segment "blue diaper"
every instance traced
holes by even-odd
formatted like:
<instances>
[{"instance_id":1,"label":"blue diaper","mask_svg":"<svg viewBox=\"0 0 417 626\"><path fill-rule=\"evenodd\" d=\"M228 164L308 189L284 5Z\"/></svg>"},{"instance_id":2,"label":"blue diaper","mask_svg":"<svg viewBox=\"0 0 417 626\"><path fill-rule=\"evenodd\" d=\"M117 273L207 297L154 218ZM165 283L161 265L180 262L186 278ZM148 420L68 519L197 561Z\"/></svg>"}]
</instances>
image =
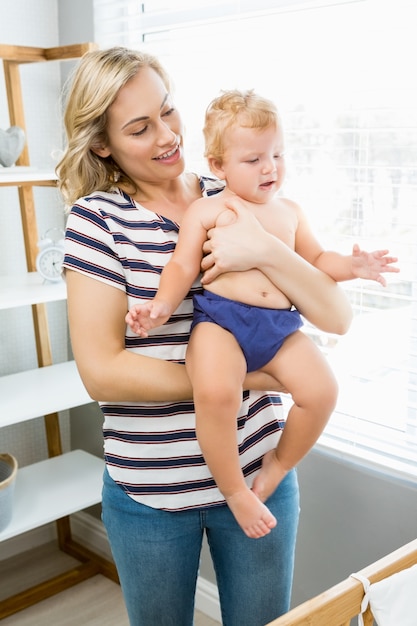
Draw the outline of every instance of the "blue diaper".
<instances>
[{"instance_id":1,"label":"blue diaper","mask_svg":"<svg viewBox=\"0 0 417 626\"><path fill-rule=\"evenodd\" d=\"M205 290L202 294L195 295L193 299L194 309L194 315L191 329L200 322L212 322L231 332L238 342L244 354L247 364L247 371L251 372L261 368L273 358L282 345L285 338L300 328L303 324L300 314L296 309L272 309L252 306L225 298Z\"/></svg>"}]
</instances>

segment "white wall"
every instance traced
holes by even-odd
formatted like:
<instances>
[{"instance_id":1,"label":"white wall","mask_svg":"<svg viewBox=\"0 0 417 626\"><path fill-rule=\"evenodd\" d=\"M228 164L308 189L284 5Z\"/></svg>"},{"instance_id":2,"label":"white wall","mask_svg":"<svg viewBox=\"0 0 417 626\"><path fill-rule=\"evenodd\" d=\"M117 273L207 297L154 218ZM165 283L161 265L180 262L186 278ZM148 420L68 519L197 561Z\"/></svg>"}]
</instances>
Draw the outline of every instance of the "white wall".
<instances>
[{"instance_id":1,"label":"white wall","mask_svg":"<svg viewBox=\"0 0 417 626\"><path fill-rule=\"evenodd\" d=\"M27 138L32 165L52 169L55 163L54 156L56 150L61 148L60 77L58 64L29 64L21 67L22 87L27 129ZM0 11L0 44L52 47L59 43L58 10L56 0L38 0L31 2L24 0L2 0ZM36 367L37 363L30 307L0 312L0 375ZM23 272L26 270L17 189L2 187L0 191L0 274ZM1 450L13 453L22 467L45 457L46 447L42 418L4 429L0 432ZM38 188L34 190L40 237L49 228L64 225L62 206L56 189ZM67 358L68 342L65 303L55 303L48 306L54 360L58 362ZM5 92L3 70L0 62L0 128L5 130L10 127ZM68 421L64 416L62 425L65 446L69 446L69 430Z\"/></svg>"},{"instance_id":2,"label":"white wall","mask_svg":"<svg viewBox=\"0 0 417 626\"><path fill-rule=\"evenodd\" d=\"M296 559L293 600L294 605L300 603L348 577L352 573L362 568L417 537L417 485L392 479L387 474L370 471L319 451L312 451L301 463L298 470L301 496L301 514Z\"/></svg>"}]
</instances>

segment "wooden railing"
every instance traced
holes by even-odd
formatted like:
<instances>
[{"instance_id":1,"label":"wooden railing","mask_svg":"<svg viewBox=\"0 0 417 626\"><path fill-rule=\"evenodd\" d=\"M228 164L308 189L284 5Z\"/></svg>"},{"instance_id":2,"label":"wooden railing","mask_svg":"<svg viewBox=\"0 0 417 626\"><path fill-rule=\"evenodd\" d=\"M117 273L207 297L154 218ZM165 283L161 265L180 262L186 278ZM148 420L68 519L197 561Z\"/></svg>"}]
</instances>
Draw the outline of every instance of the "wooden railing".
<instances>
[{"instance_id":1,"label":"wooden railing","mask_svg":"<svg viewBox=\"0 0 417 626\"><path fill-rule=\"evenodd\" d=\"M361 613L361 602L364 595L364 591L362 583L356 579L349 577L340 583L298 606L287 613L266 625L267 626L350 626L351 620ZM372 583L378 582L398 572L417 564L417 539L416 539L370 565L358 572ZM365 626L372 626L374 620L369 606L363 617Z\"/></svg>"}]
</instances>

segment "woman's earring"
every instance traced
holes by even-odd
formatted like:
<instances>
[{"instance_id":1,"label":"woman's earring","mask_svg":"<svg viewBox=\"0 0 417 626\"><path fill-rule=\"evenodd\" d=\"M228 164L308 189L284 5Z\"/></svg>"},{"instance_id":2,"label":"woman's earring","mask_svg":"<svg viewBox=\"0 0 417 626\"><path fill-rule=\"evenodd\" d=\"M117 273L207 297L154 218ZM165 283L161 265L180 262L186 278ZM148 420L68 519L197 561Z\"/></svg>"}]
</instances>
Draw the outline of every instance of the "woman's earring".
<instances>
[{"instance_id":1,"label":"woman's earring","mask_svg":"<svg viewBox=\"0 0 417 626\"><path fill-rule=\"evenodd\" d=\"M118 170L114 170L112 174L112 180L115 184L116 183L119 181L120 177L120 171Z\"/></svg>"}]
</instances>

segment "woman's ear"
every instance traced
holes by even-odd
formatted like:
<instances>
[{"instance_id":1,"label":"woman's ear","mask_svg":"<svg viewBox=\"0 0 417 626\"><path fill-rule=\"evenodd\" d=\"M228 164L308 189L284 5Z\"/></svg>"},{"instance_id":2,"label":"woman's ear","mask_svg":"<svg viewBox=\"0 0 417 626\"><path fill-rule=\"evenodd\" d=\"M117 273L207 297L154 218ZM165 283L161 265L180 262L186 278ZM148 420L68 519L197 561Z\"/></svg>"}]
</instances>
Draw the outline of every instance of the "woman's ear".
<instances>
[{"instance_id":1,"label":"woman's ear","mask_svg":"<svg viewBox=\"0 0 417 626\"><path fill-rule=\"evenodd\" d=\"M91 151L97 155L103 158L105 158L111 155L111 152L109 148L105 146L99 145L101 144L96 144L91 147Z\"/></svg>"},{"instance_id":2,"label":"woman's ear","mask_svg":"<svg viewBox=\"0 0 417 626\"><path fill-rule=\"evenodd\" d=\"M223 168L222 163L218 158L213 157L209 155L207 158L208 164L211 172L218 178L222 180L225 179L225 176Z\"/></svg>"}]
</instances>

